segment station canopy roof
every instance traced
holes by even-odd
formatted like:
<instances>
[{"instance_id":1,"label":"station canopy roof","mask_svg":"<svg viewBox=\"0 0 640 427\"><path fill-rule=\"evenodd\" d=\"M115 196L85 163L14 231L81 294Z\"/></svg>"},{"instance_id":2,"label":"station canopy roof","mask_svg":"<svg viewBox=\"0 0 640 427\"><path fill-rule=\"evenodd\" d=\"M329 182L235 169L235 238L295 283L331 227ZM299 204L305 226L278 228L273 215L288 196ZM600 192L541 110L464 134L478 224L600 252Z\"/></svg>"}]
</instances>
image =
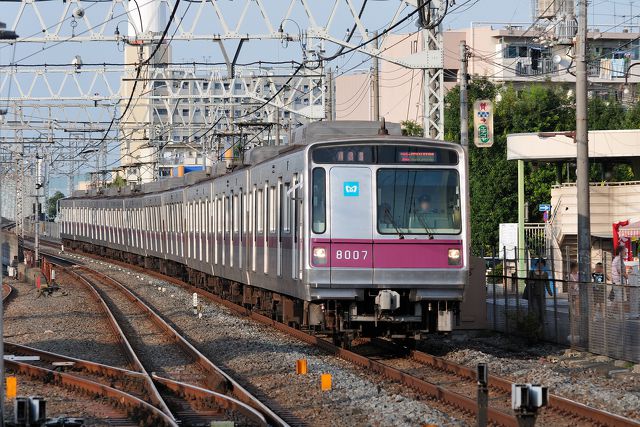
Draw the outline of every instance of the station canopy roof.
<instances>
[{"instance_id":1,"label":"station canopy roof","mask_svg":"<svg viewBox=\"0 0 640 427\"><path fill-rule=\"evenodd\" d=\"M511 134L507 136L507 160L543 161L554 162L575 159L577 147L574 141L572 132L544 132L540 133L531 133ZM612 159L621 158L628 159L632 157L640 157L640 128L630 130L601 130L589 131L589 157L594 159L599 158L607 158Z\"/></svg>"}]
</instances>

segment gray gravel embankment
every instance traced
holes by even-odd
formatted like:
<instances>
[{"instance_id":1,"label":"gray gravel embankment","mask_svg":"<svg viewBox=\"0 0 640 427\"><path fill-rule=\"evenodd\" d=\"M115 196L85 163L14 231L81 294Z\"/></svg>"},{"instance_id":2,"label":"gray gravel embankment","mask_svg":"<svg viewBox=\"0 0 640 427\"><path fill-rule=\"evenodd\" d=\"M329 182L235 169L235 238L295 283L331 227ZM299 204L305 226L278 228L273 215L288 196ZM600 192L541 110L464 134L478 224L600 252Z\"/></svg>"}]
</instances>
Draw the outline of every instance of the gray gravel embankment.
<instances>
[{"instance_id":1,"label":"gray gravel embankment","mask_svg":"<svg viewBox=\"0 0 640 427\"><path fill-rule=\"evenodd\" d=\"M438 404L422 399L414 393L393 382L386 381L379 376L368 372L263 325L239 316L225 308L203 301L203 318L195 316L192 309L192 296L188 291L160 280L95 261L88 265L106 273L123 283L171 322L204 354L248 388L259 391L304 423L310 425L343 425L410 426L429 424L445 425L467 425L472 419L457 419L447 414L452 409L444 407L435 408ZM321 394L319 376L323 373L333 374L333 390ZM297 359L307 359L309 375L295 375L295 365ZM164 293L157 287L165 287Z\"/></svg>"},{"instance_id":2,"label":"gray gravel embankment","mask_svg":"<svg viewBox=\"0 0 640 427\"><path fill-rule=\"evenodd\" d=\"M4 311L4 336L7 341L34 347L44 350L82 359L119 367L127 367L127 361L121 350L105 317L97 304L88 291L81 285L69 280L67 275L58 275L60 285L65 292L59 291L48 297L38 297L35 286L18 282L9 282L14 288L15 294Z\"/></svg>"}]
</instances>

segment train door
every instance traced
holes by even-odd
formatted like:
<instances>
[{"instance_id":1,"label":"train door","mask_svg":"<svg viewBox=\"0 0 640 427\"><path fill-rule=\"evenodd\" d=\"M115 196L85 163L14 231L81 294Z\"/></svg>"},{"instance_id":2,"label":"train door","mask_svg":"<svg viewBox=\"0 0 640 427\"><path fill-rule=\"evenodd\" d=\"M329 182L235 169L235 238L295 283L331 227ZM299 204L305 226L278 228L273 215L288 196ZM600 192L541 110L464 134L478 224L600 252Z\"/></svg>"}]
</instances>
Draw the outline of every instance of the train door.
<instances>
[{"instance_id":1,"label":"train door","mask_svg":"<svg viewBox=\"0 0 640 427\"><path fill-rule=\"evenodd\" d=\"M350 167L335 166L330 169L330 222L331 252L331 284L371 284L373 280L372 242L373 236L373 225L372 214L374 210L372 188L372 176L370 168L348 166Z\"/></svg>"},{"instance_id":2,"label":"train door","mask_svg":"<svg viewBox=\"0 0 640 427\"><path fill-rule=\"evenodd\" d=\"M289 193L290 187L290 183L286 182L281 188L280 203L281 211L280 232L281 262L280 275L286 277L291 270L291 264L292 260L291 255L292 250L291 219L291 198Z\"/></svg>"},{"instance_id":3,"label":"train door","mask_svg":"<svg viewBox=\"0 0 640 427\"><path fill-rule=\"evenodd\" d=\"M277 203L275 209L277 213L277 217L276 244L277 248L276 275L281 278L282 275L282 244L283 222L283 217L282 213L284 201L283 192L283 187L282 178L278 178L277 195Z\"/></svg>"}]
</instances>

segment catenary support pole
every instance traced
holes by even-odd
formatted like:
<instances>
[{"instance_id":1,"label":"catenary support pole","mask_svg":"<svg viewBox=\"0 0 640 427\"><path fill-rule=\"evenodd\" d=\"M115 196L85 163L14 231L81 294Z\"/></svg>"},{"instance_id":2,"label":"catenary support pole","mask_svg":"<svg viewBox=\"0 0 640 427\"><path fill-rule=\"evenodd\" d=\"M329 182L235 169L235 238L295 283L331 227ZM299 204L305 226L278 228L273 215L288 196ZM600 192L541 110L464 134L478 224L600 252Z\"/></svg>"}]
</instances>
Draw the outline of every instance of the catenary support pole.
<instances>
[{"instance_id":1,"label":"catenary support pole","mask_svg":"<svg viewBox=\"0 0 640 427\"><path fill-rule=\"evenodd\" d=\"M460 143L467 151L469 143L468 120L468 85L467 78L468 70L467 72L468 64L466 41L462 40L459 45L460 51L461 68L460 69Z\"/></svg>"},{"instance_id":2,"label":"catenary support pole","mask_svg":"<svg viewBox=\"0 0 640 427\"><path fill-rule=\"evenodd\" d=\"M576 344L583 348L588 348L588 296L586 283L590 282L591 268L590 202L588 141L588 100L587 49L587 0L578 0L577 5L578 29L576 40L576 135L577 157L577 205L578 215L577 222L578 258L579 274L580 336Z\"/></svg>"},{"instance_id":3,"label":"catenary support pole","mask_svg":"<svg viewBox=\"0 0 640 427\"><path fill-rule=\"evenodd\" d=\"M380 120L380 93L379 70L379 60L377 56L374 56L373 59L372 82L372 95L373 99L372 106L373 110L372 119L376 122ZM377 50L379 47L378 31L374 32L375 42L375 49Z\"/></svg>"},{"instance_id":4,"label":"catenary support pole","mask_svg":"<svg viewBox=\"0 0 640 427\"><path fill-rule=\"evenodd\" d=\"M518 278L521 279L526 276L526 253L525 230L525 165L524 160L517 160L518 182L518 254L516 254L518 262Z\"/></svg>"},{"instance_id":5,"label":"catenary support pole","mask_svg":"<svg viewBox=\"0 0 640 427\"><path fill-rule=\"evenodd\" d=\"M4 370L4 329L3 318L4 314L3 303L0 299L0 427L4 427L5 423L4 420L5 415L4 404L5 371ZM5 30L6 26L5 22L0 22L0 39L15 39L19 36L13 31ZM3 283L2 250L4 242L4 235L0 230L0 287ZM0 222L1 224L2 212L1 196L0 199ZM0 195L1 193L2 175L0 172ZM17 226L19 218L15 217Z\"/></svg>"},{"instance_id":6,"label":"catenary support pole","mask_svg":"<svg viewBox=\"0 0 640 427\"><path fill-rule=\"evenodd\" d=\"M468 101L468 63L469 53L467 48L466 41L460 41L460 58L461 62L460 75L460 141L464 151L465 156L464 171L465 186L464 201L464 213L462 220L464 221L466 233L465 237L466 241L465 243L464 260L469 265L471 233L470 226L470 190L469 167L469 134Z\"/></svg>"}]
</instances>

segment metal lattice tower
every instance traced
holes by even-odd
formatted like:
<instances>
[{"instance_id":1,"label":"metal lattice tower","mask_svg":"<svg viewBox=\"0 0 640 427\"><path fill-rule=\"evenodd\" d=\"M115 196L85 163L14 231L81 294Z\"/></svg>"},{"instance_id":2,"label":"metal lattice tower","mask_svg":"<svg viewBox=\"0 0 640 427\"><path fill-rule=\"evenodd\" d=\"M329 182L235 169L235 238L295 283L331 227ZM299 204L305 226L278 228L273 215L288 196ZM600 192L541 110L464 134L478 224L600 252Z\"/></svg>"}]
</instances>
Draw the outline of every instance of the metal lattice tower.
<instances>
[{"instance_id":1,"label":"metal lattice tower","mask_svg":"<svg viewBox=\"0 0 640 427\"><path fill-rule=\"evenodd\" d=\"M424 124L425 136L431 137L437 139L444 139L444 44L442 28L442 23L432 28L423 29L423 34L426 56L423 87L425 92L423 95L424 99ZM450 0L432 0L431 4L436 12L435 17L437 20L444 12L445 3Z\"/></svg>"},{"instance_id":2,"label":"metal lattice tower","mask_svg":"<svg viewBox=\"0 0 640 427\"><path fill-rule=\"evenodd\" d=\"M56 141L49 154L52 161L51 174L68 173L95 162L79 157L71 136L80 122L92 130L86 139L96 145L93 156L103 156L123 143L123 128L130 129L135 138L152 139L155 146L162 146L167 137L214 124L222 116L225 127L203 136L199 150L212 156L221 151L224 139L238 131L238 124L232 114L246 114L247 105L264 105L261 121L279 122L275 129L279 132L308 121L327 119L334 112L325 70L330 63L323 60L337 47L374 57L408 68L424 71L423 92L423 123L427 137L444 138L444 51L441 25L428 25L423 32L423 50L401 58L375 46L368 29L381 27L376 2L359 0L328 0L324 1L290 0L271 2L264 0L239 0L232 2L192 0L180 3L167 36L171 48L178 52L185 43L207 43L207 54L215 55L223 65L200 63L149 64L144 70L142 86L158 85L168 89L147 94L145 101L151 111L145 115L129 113L108 132L104 131L127 103L126 79L134 79L134 64L83 64L77 59L42 54L20 65L0 68L0 92L7 93L10 111L19 109L25 116L4 127L27 142L50 138ZM139 5L128 0L94 1L71 0L59 3L24 0L14 2L0 1L11 29L24 37L17 40L18 49L28 43L66 44L82 55L87 51L122 52L125 46L155 46L160 40L164 18L155 20L156 27L142 26L149 16L147 7L163 8L165 18L173 9L177 0L146 0ZM235 64L240 54L259 43L275 43L288 50L287 56L302 57L305 63L318 63L318 68L307 67L288 84L295 93L308 92L308 105L291 103L292 96L283 92L271 99L283 79L272 74L290 75L295 67L275 69L259 65ZM394 0L385 3L386 11L383 29L390 28L427 1L423 0ZM191 104L195 113L178 119L157 112L173 109L178 101ZM446 9L446 0L430 0L428 4L432 23L439 22ZM157 165L161 153L150 149L148 158ZM353 37L345 38L344 23L353 28ZM217 91L211 88L220 81L230 84ZM189 85L189 93L179 90L186 81L196 82ZM105 158L99 164L106 169L108 162ZM14 143L5 136L1 142ZM405 24L393 32L408 28ZM258 132L248 127L244 132Z\"/></svg>"}]
</instances>

